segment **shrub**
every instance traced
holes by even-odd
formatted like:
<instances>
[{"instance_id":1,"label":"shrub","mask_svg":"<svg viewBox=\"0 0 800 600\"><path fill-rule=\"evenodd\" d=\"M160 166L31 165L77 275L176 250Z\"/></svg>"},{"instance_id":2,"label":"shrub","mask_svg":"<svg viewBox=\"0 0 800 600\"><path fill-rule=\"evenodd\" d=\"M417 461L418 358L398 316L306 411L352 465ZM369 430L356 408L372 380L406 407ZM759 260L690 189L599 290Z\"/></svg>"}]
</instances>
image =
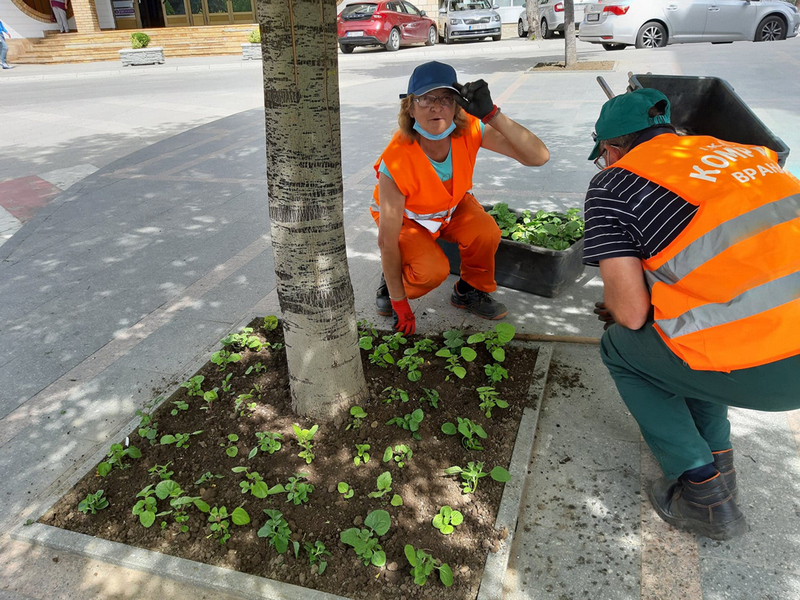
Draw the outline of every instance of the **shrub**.
<instances>
[{"instance_id":1,"label":"shrub","mask_svg":"<svg viewBox=\"0 0 800 600\"><path fill-rule=\"evenodd\" d=\"M260 44L261 40L260 29L256 28L248 35L248 39L249 43Z\"/></svg>"},{"instance_id":2,"label":"shrub","mask_svg":"<svg viewBox=\"0 0 800 600\"><path fill-rule=\"evenodd\" d=\"M135 32L131 34L131 46L133 49L146 48L150 42L151 38L147 34L140 32Z\"/></svg>"}]
</instances>

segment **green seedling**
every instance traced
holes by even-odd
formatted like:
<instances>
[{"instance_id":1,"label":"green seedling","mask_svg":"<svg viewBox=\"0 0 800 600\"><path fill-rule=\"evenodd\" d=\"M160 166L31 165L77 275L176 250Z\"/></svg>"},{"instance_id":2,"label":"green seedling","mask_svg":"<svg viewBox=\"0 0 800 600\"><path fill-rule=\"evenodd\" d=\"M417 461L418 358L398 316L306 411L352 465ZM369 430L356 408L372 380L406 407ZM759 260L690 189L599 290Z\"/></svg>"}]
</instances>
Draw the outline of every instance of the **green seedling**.
<instances>
[{"instance_id":1,"label":"green seedling","mask_svg":"<svg viewBox=\"0 0 800 600\"><path fill-rule=\"evenodd\" d=\"M287 493L287 498L286 502L292 502L296 505L304 504L308 502L308 497L314 490L314 486L301 480L308 478L308 473L296 473L294 476L289 478L288 483L284 485L278 484L270 488L267 492L268 496L280 493Z\"/></svg>"},{"instance_id":2,"label":"green seedling","mask_svg":"<svg viewBox=\"0 0 800 600\"><path fill-rule=\"evenodd\" d=\"M256 432L256 436L259 444L251 450L248 456L248 460L256 456L257 452L260 450L271 455L278 451L282 446L281 441L283 438L282 434L270 432Z\"/></svg>"},{"instance_id":3,"label":"green seedling","mask_svg":"<svg viewBox=\"0 0 800 600\"><path fill-rule=\"evenodd\" d=\"M353 460L354 464L358 466L363 462L365 464L369 462L370 456L367 451L371 448L369 444L355 444L357 452L357 456L355 456Z\"/></svg>"},{"instance_id":4,"label":"green seedling","mask_svg":"<svg viewBox=\"0 0 800 600\"><path fill-rule=\"evenodd\" d=\"M124 469L129 467L130 463L126 462L126 458L138 459L142 456L140 451L135 446L129 446L125 448L120 443L115 443L110 446L110 450L105 461L98 464L97 469L98 476L104 477L110 473L113 468Z\"/></svg>"},{"instance_id":5,"label":"green seedling","mask_svg":"<svg viewBox=\"0 0 800 600\"><path fill-rule=\"evenodd\" d=\"M357 328L360 336L366 336L377 337L378 333L375 325L369 321L363 320L358 320L357 323Z\"/></svg>"},{"instance_id":6,"label":"green seedling","mask_svg":"<svg viewBox=\"0 0 800 600\"><path fill-rule=\"evenodd\" d=\"M293 424L293 429L296 436L298 445L304 449L297 455L301 458L305 459L307 464L310 464L313 460L315 456L313 452L313 445L312 441L314 436L318 430L318 425L314 425L309 429L303 429L297 424Z\"/></svg>"},{"instance_id":7,"label":"green seedling","mask_svg":"<svg viewBox=\"0 0 800 600\"><path fill-rule=\"evenodd\" d=\"M241 351L247 349L257 352L262 349L263 344L257 336L253 335L253 328L249 327L244 327L237 333L231 333L221 340L222 345L236 351Z\"/></svg>"},{"instance_id":8,"label":"green seedling","mask_svg":"<svg viewBox=\"0 0 800 600\"><path fill-rule=\"evenodd\" d=\"M394 351L398 350L401 345L405 345L407 341L401 332L398 332L393 334L384 336L382 338L385 343L386 343L390 350Z\"/></svg>"},{"instance_id":9,"label":"green seedling","mask_svg":"<svg viewBox=\"0 0 800 600\"><path fill-rule=\"evenodd\" d=\"M104 490L101 489L93 494L87 494L86 498L80 501L78 507L79 511L85 514L96 514L98 510L106 509L109 505L108 499L103 498Z\"/></svg>"},{"instance_id":10,"label":"green seedling","mask_svg":"<svg viewBox=\"0 0 800 600\"><path fill-rule=\"evenodd\" d=\"M502 408L506 408L509 406L507 402L501 399L498 392L491 386L484 386L476 389L479 395L481 402L479 406L480 410L484 412L487 418L491 418L491 412L494 407Z\"/></svg>"},{"instance_id":11,"label":"green seedling","mask_svg":"<svg viewBox=\"0 0 800 600\"><path fill-rule=\"evenodd\" d=\"M442 534L447 535L451 534L457 526L463 522L463 514L457 510L453 510L450 506L446 505L440 509L438 514L432 519L432 525L442 533Z\"/></svg>"},{"instance_id":12,"label":"green seedling","mask_svg":"<svg viewBox=\"0 0 800 600\"><path fill-rule=\"evenodd\" d=\"M331 556L331 552L327 551L325 545L320 541L316 541L313 545L308 542L304 542L304 548L309 558L309 565L319 564L317 574L320 575L324 572L327 566L327 562L322 559L326 556Z\"/></svg>"},{"instance_id":13,"label":"green seedling","mask_svg":"<svg viewBox=\"0 0 800 600\"><path fill-rule=\"evenodd\" d=\"M382 368L385 368L391 365L395 364L395 360L391 354L389 347L385 342L375 347L372 353L368 356L370 363Z\"/></svg>"},{"instance_id":14,"label":"green seedling","mask_svg":"<svg viewBox=\"0 0 800 600\"><path fill-rule=\"evenodd\" d=\"M488 475L483 470L483 462L474 463L469 461L466 469L456 466L450 467L444 471L446 475L460 474L462 480L462 494L474 493L479 479ZM505 468L496 465L489 474L493 480L504 483L510 480L511 476Z\"/></svg>"},{"instance_id":15,"label":"green seedling","mask_svg":"<svg viewBox=\"0 0 800 600\"><path fill-rule=\"evenodd\" d=\"M397 494L394 494L391 499L390 504L394 507L398 507L404 504L401 496Z\"/></svg>"},{"instance_id":16,"label":"green seedling","mask_svg":"<svg viewBox=\"0 0 800 600\"><path fill-rule=\"evenodd\" d=\"M484 450L479 439L486 439L487 435L483 428L469 419L463 419L459 417L457 426L449 422L444 423L441 428L442 432L448 435L455 435L458 431L462 436L461 443L466 448L470 450Z\"/></svg>"},{"instance_id":17,"label":"green seedling","mask_svg":"<svg viewBox=\"0 0 800 600\"><path fill-rule=\"evenodd\" d=\"M460 363L461 358L467 362L471 362L478 356L474 349L464 346L457 348L441 348L434 355L447 359L445 367L451 374L456 376L462 380L466 375L466 369ZM446 380L449 382L451 375L447 375Z\"/></svg>"},{"instance_id":18,"label":"green seedling","mask_svg":"<svg viewBox=\"0 0 800 600\"><path fill-rule=\"evenodd\" d=\"M176 416L180 411L186 411L189 407L188 403L184 401L179 400L171 402L177 408L172 409L170 413L172 416Z\"/></svg>"},{"instance_id":19,"label":"green seedling","mask_svg":"<svg viewBox=\"0 0 800 600\"><path fill-rule=\"evenodd\" d=\"M426 403L431 407L438 410L438 404L441 399L438 391L434 389L422 388L423 395L420 399L420 402Z\"/></svg>"},{"instance_id":20,"label":"green seedling","mask_svg":"<svg viewBox=\"0 0 800 600\"><path fill-rule=\"evenodd\" d=\"M203 433L203 430L199 430L191 433L177 433L173 435L168 434L163 436L160 440L160 445L169 445L174 443L177 448L187 448L189 445L190 437Z\"/></svg>"},{"instance_id":21,"label":"green seedling","mask_svg":"<svg viewBox=\"0 0 800 600\"><path fill-rule=\"evenodd\" d=\"M399 468L403 468L405 465L411 458L413 454L411 448L404 444L399 444L394 447L388 446L385 451L383 457L383 462L388 462L392 460L396 463Z\"/></svg>"},{"instance_id":22,"label":"green seedling","mask_svg":"<svg viewBox=\"0 0 800 600\"><path fill-rule=\"evenodd\" d=\"M425 361L423 357L412 355L407 355L396 362L401 371L407 370L407 376L410 381L415 382L420 380L422 376L420 369Z\"/></svg>"},{"instance_id":23,"label":"green seedling","mask_svg":"<svg viewBox=\"0 0 800 600\"><path fill-rule=\"evenodd\" d=\"M257 374L265 373L267 371L267 367L260 362L258 362L253 365L249 366L245 372L245 375L250 375L253 371Z\"/></svg>"},{"instance_id":24,"label":"green seedling","mask_svg":"<svg viewBox=\"0 0 800 600\"><path fill-rule=\"evenodd\" d=\"M446 347L452 349L450 350L455 350L459 348L464 345L463 332L460 330L454 329L443 332L444 343Z\"/></svg>"},{"instance_id":25,"label":"green seedling","mask_svg":"<svg viewBox=\"0 0 800 600\"><path fill-rule=\"evenodd\" d=\"M207 470L195 483L195 485L200 485L208 481L212 481L214 479L221 479L225 477L223 475L215 474Z\"/></svg>"},{"instance_id":26,"label":"green seedling","mask_svg":"<svg viewBox=\"0 0 800 600\"><path fill-rule=\"evenodd\" d=\"M376 510L369 513L364 522L364 528L351 528L341 532L340 539L344 544L352 546L364 565L371 564L381 568L386 562L386 556L377 538L386 534L391 526L391 518L388 512L383 510Z\"/></svg>"},{"instance_id":27,"label":"green seedling","mask_svg":"<svg viewBox=\"0 0 800 600\"><path fill-rule=\"evenodd\" d=\"M163 465L156 464L148 470L148 473L152 475L158 475L160 480L169 480L174 472L167 469L172 465L172 461L170 461Z\"/></svg>"},{"instance_id":28,"label":"green seedling","mask_svg":"<svg viewBox=\"0 0 800 600\"><path fill-rule=\"evenodd\" d=\"M278 325L278 319L275 315L265 316L262 325L263 329L267 331L271 331L276 329Z\"/></svg>"},{"instance_id":29,"label":"green seedling","mask_svg":"<svg viewBox=\"0 0 800 600\"><path fill-rule=\"evenodd\" d=\"M143 498L136 502L132 510L132 514L139 517L140 522L145 528L149 528L154 524L156 517L169 514L172 511L165 511L160 513L156 513L157 499L154 497L156 492L153 488L153 484L150 484L137 493L136 498Z\"/></svg>"},{"instance_id":30,"label":"green seedling","mask_svg":"<svg viewBox=\"0 0 800 600\"><path fill-rule=\"evenodd\" d=\"M409 401L408 393L401 389L389 386L382 390L381 394L385 396L382 402L390 405L394 401L399 401L405 403Z\"/></svg>"},{"instance_id":31,"label":"green seedling","mask_svg":"<svg viewBox=\"0 0 800 600\"><path fill-rule=\"evenodd\" d=\"M229 515L225 506L219 507L215 506L209 510L208 522L212 524L209 527L211 532L206 538L213 537L218 540L221 545L225 544L231 536L229 530L230 522L238 526L247 525L250 521L249 514L241 507L237 507Z\"/></svg>"},{"instance_id":32,"label":"green seedling","mask_svg":"<svg viewBox=\"0 0 800 600\"><path fill-rule=\"evenodd\" d=\"M238 395L234 402L234 417L239 416L251 416L256 409L257 405L255 402L249 403L246 402L254 397L251 389L251 393Z\"/></svg>"},{"instance_id":33,"label":"green seedling","mask_svg":"<svg viewBox=\"0 0 800 600\"><path fill-rule=\"evenodd\" d=\"M443 585L450 588L453 584L453 576L452 571L447 563L442 563L438 560L433 558L430 554L421 549L416 549L408 543L404 548L405 555L412 568L411 573L414 579L414 583L418 585L423 586L434 570L438 571L439 578Z\"/></svg>"},{"instance_id":34,"label":"green seedling","mask_svg":"<svg viewBox=\"0 0 800 600\"><path fill-rule=\"evenodd\" d=\"M359 337L359 348L363 350L368 351L373 350L373 336L367 335Z\"/></svg>"},{"instance_id":35,"label":"green seedling","mask_svg":"<svg viewBox=\"0 0 800 600\"><path fill-rule=\"evenodd\" d=\"M486 375L494 382L499 382L504 379L508 379L508 374L507 370L498 363L492 364L486 364L484 367Z\"/></svg>"},{"instance_id":36,"label":"green seedling","mask_svg":"<svg viewBox=\"0 0 800 600\"><path fill-rule=\"evenodd\" d=\"M419 426L424 418L424 412L420 409L416 409L412 413L404 415L403 417L395 417L386 422L387 425L394 424L403 429L412 432L412 437L417 440L421 440L421 436L419 432Z\"/></svg>"},{"instance_id":37,"label":"green seedling","mask_svg":"<svg viewBox=\"0 0 800 600\"><path fill-rule=\"evenodd\" d=\"M240 482L241 493L246 493L250 492L255 498L266 498L268 494L268 487L258 472L249 473L249 467L238 466L231 469L235 473L244 473L247 480Z\"/></svg>"},{"instance_id":38,"label":"green seedling","mask_svg":"<svg viewBox=\"0 0 800 600\"><path fill-rule=\"evenodd\" d=\"M344 499L348 499L354 496L354 490L345 482L338 482L337 489L340 494L342 494Z\"/></svg>"},{"instance_id":39,"label":"green seedling","mask_svg":"<svg viewBox=\"0 0 800 600\"><path fill-rule=\"evenodd\" d=\"M215 387L211 390L207 391L203 394L203 399L207 404L199 408L202 410L209 410L211 407L213 402L219 398L218 393L218 388Z\"/></svg>"},{"instance_id":40,"label":"green seedling","mask_svg":"<svg viewBox=\"0 0 800 600\"><path fill-rule=\"evenodd\" d=\"M227 437L228 443L222 441L220 444L221 447L225 448L225 452L229 457L233 458L238 455L238 448L236 444L239 440L239 436L236 434L229 434Z\"/></svg>"},{"instance_id":41,"label":"green seedling","mask_svg":"<svg viewBox=\"0 0 800 600\"><path fill-rule=\"evenodd\" d=\"M232 352L225 350L220 350L213 353L210 359L211 362L217 365L221 371L225 370L228 364L241 361L241 354Z\"/></svg>"},{"instance_id":42,"label":"green seedling","mask_svg":"<svg viewBox=\"0 0 800 600\"><path fill-rule=\"evenodd\" d=\"M192 396L202 396L203 392L200 385L204 382L204 375L197 375L192 377L187 381L182 383L180 387L187 388L187 395Z\"/></svg>"},{"instance_id":43,"label":"green seedling","mask_svg":"<svg viewBox=\"0 0 800 600\"><path fill-rule=\"evenodd\" d=\"M224 393L230 393L232 388L231 379L233 374L229 373L223 380L221 384L221 388Z\"/></svg>"},{"instance_id":44,"label":"green seedling","mask_svg":"<svg viewBox=\"0 0 800 600\"><path fill-rule=\"evenodd\" d=\"M505 358L505 351L503 346L512 340L515 334L515 330L514 326L508 323L498 323L494 328L493 332L478 333L470 336L467 341L468 344L485 343L486 348L492 355L495 361L499 362L503 362Z\"/></svg>"},{"instance_id":45,"label":"green seedling","mask_svg":"<svg viewBox=\"0 0 800 600\"><path fill-rule=\"evenodd\" d=\"M435 351L437 347L433 341L428 338L416 341L412 348L404 349L404 355L415 355L421 352L430 352Z\"/></svg>"},{"instance_id":46,"label":"green seedling","mask_svg":"<svg viewBox=\"0 0 800 600\"><path fill-rule=\"evenodd\" d=\"M392 475L387 471L379 475L377 479L377 491L369 493L369 497L374 498L382 497L391 491Z\"/></svg>"},{"instance_id":47,"label":"green seedling","mask_svg":"<svg viewBox=\"0 0 800 600\"><path fill-rule=\"evenodd\" d=\"M283 554L287 551L290 538L291 538L291 531L287 522L280 511L272 509L265 509L264 511L269 517L265 525L260 528L257 533L257 537L267 538L269 545L273 547L279 554Z\"/></svg>"},{"instance_id":48,"label":"green seedling","mask_svg":"<svg viewBox=\"0 0 800 600\"><path fill-rule=\"evenodd\" d=\"M368 415L360 406L354 406L350 408L351 422L346 426L346 430L355 429L359 429Z\"/></svg>"},{"instance_id":49,"label":"green seedling","mask_svg":"<svg viewBox=\"0 0 800 600\"><path fill-rule=\"evenodd\" d=\"M140 421L138 431L138 435L142 438L148 440L151 445L155 444L158 432L158 424L152 420L152 416L139 410L137 410L135 414L140 416Z\"/></svg>"}]
</instances>

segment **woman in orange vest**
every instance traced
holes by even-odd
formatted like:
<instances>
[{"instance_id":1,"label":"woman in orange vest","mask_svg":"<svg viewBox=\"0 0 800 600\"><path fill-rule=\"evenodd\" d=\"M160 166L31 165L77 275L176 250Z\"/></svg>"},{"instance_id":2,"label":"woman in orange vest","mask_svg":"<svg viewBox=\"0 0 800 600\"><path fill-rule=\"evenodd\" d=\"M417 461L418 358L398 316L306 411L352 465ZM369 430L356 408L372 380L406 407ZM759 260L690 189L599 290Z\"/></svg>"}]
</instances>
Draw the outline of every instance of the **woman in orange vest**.
<instances>
[{"instance_id":1,"label":"woman in orange vest","mask_svg":"<svg viewBox=\"0 0 800 600\"><path fill-rule=\"evenodd\" d=\"M604 300L595 311L608 326L601 343L601 355L652 453L659 460L664 476L649 489L649 498L659 516L672 525L714 539L728 539L746 532L745 519L737 504L738 490L727 413L730 406L766 411L784 411L800 408L800 205L800 181L779 166L774 152L766 148L729 142L706 136L678 136L670 124L669 99L654 89L640 89L607 101L595 126L597 142L590 156L602 170L592 181L584 203L586 221L584 263L599 266L604 285Z\"/></svg>"},{"instance_id":2,"label":"woman in orange vest","mask_svg":"<svg viewBox=\"0 0 800 600\"><path fill-rule=\"evenodd\" d=\"M378 240L383 273L376 300L378 313L385 316L394 315L396 329L410 335L415 329L415 318L407 300L420 297L439 286L449 274L449 262L435 240L439 237L459 245L461 256L461 275L451 296L451 304L487 319L500 319L507 314L507 309L488 294L496 289L494 277L494 256L500 240L500 229L470 193L475 160L480 147L513 158L525 166L541 166L550 158L547 148L534 134L502 113L493 102L486 82L482 80L462 85L458 84L455 70L449 65L433 61L416 67L409 81L408 93L403 95L398 120L400 128L375 164L378 181L374 193L371 212L379 228Z\"/></svg>"}]
</instances>

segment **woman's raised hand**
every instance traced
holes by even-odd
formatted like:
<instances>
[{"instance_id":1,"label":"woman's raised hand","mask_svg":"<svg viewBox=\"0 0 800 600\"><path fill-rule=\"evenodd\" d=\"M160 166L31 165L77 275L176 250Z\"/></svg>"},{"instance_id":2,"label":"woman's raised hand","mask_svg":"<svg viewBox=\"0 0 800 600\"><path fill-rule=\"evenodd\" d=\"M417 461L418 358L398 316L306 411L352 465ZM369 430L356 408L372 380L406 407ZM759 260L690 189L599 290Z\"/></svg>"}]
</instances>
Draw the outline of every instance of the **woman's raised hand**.
<instances>
[{"instance_id":1,"label":"woman's raised hand","mask_svg":"<svg viewBox=\"0 0 800 600\"><path fill-rule=\"evenodd\" d=\"M495 107L486 81L480 79L474 82L469 82L462 85L453 81L452 86L460 93L454 97L459 105L469 114L477 118L482 119L491 113Z\"/></svg>"}]
</instances>

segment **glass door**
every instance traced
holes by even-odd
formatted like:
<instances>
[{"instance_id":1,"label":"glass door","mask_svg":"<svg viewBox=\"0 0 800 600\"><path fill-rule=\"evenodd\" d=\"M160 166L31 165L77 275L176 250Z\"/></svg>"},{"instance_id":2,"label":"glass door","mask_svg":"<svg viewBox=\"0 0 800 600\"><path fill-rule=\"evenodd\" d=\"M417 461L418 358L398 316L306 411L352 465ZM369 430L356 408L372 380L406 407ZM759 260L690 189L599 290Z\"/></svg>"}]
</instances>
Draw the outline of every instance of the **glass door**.
<instances>
[{"instance_id":1,"label":"glass door","mask_svg":"<svg viewBox=\"0 0 800 600\"><path fill-rule=\"evenodd\" d=\"M207 13L204 7L204 2L201 0L188 0L190 4L192 24L195 26L200 26L207 25L206 15Z\"/></svg>"},{"instance_id":2,"label":"glass door","mask_svg":"<svg viewBox=\"0 0 800 600\"><path fill-rule=\"evenodd\" d=\"M188 26L191 24L185 0L163 0L162 4L164 16L164 22L167 27L184 26Z\"/></svg>"},{"instance_id":3,"label":"glass door","mask_svg":"<svg viewBox=\"0 0 800 600\"><path fill-rule=\"evenodd\" d=\"M255 22L255 15L253 5L254 0L230 0L232 21L235 22Z\"/></svg>"}]
</instances>

